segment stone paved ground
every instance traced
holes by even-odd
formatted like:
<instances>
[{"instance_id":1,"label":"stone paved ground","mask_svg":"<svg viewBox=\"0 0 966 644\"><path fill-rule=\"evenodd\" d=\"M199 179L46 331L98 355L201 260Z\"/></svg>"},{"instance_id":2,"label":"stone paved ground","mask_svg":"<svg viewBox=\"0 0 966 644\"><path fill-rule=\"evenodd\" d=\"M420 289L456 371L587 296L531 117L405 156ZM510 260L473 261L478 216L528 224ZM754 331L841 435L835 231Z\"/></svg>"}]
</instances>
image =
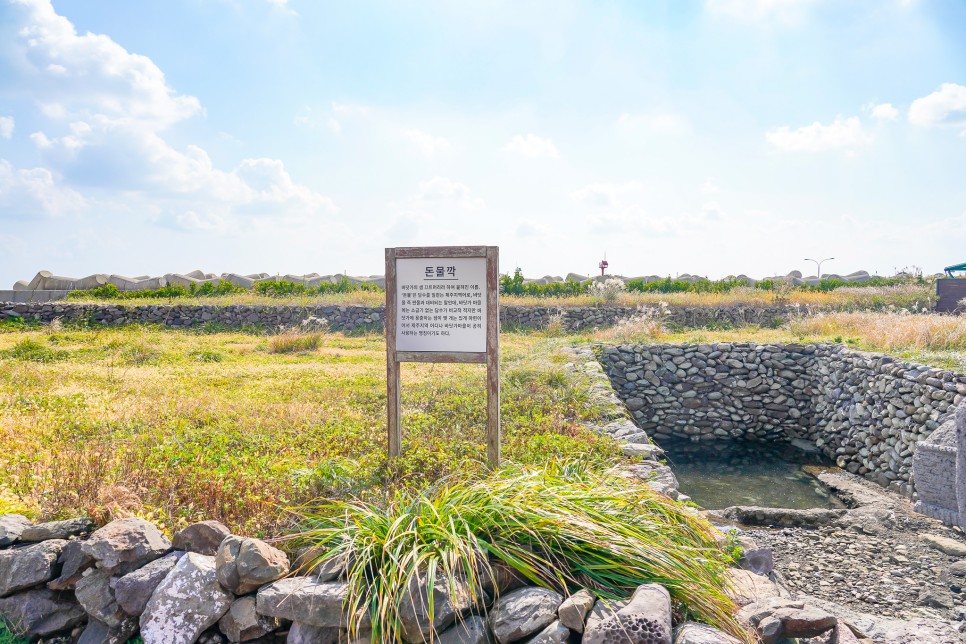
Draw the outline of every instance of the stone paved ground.
<instances>
[{"instance_id":1,"label":"stone paved ground","mask_svg":"<svg viewBox=\"0 0 966 644\"><path fill-rule=\"evenodd\" d=\"M917 618L951 622L961 633L966 630L966 538L961 531L948 528L933 519L914 513L909 501L856 477L843 474L824 475L822 480L844 488L846 500L857 507L840 519L818 528L749 529L746 534L756 541L760 548L772 548L775 569L784 585L795 594L806 595L837 603L853 611L907 620ZM924 535L935 535L953 540L943 545L949 552L942 551L924 539Z\"/></svg>"}]
</instances>

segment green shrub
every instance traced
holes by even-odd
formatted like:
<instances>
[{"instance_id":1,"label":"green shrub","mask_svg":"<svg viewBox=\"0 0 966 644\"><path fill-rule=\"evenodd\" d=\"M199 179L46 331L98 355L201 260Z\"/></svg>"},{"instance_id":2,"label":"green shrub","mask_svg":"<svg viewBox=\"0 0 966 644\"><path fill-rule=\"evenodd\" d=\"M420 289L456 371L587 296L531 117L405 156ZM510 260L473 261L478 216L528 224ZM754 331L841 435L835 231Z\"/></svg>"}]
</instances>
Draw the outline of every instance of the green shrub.
<instances>
[{"instance_id":1,"label":"green shrub","mask_svg":"<svg viewBox=\"0 0 966 644\"><path fill-rule=\"evenodd\" d=\"M535 584L559 591L589 588L601 598L613 600L629 597L638 585L655 582L667 587L679 611L722 628L745 641L748 637L733 617L734 606L725 591L727 555L716 546L713 526L642 484L616 474L599 474L578 463L550 463L542 469L528 470L510 466L481 480L451 480L421 493L399 493L382 506L357 500L322 500L315 508L301 510L306 530L292 539L321 553L311 565L346 556L353 562L347 576L350 589L348 608L354 617L352 628L358 629L368 610L373 626L373 640L396 641L400 630L400 601L416 577L426 575L429 590L437 579L453 590L464 579L475 602L481 602L484 582L494 580L493 566L497 561L513 569Z\"/></svg>"},{"instance_id":2,"label":"green shrub","mask_svg":"<svg viewBox=\"0 0 966 644\"><path fill-rule=\"evenodd\" d=\"M48 363L63 359L69 356L69 352L62 350L55 350L36 340L30 339L24 339L8 349L1 351L0 356L32 362Z\"/></svg>"}]
</instances>

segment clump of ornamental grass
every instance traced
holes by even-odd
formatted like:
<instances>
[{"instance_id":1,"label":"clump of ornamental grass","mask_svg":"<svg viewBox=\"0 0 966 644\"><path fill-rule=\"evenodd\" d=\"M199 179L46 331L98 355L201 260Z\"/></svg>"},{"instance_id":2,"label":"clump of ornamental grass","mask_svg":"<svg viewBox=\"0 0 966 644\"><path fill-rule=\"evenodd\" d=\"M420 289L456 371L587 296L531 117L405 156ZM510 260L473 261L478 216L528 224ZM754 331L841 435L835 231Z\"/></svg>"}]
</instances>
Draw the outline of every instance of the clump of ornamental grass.
<instances>
[{"instance_id":1,"label":"clump of ornamental grass","mask_svg":"<svg viewBox=\"0 0 966 644\"><path fill-rule=\"evenodd\" d=\"M300 353L314 351L321 345L323 334L319 332L311 332L307 333L291 330L271 337L268 342L268 352L277 354L288 353Z\"/></svg>"},{"instance_id":2,"label":"clump of ornamental grass","mask_svg":"<svg viewBox=\"0 0 966 644\"><path fill-rule=\"evenodd\" d=\"M627 599L640 584L658 583L668 588L678 615L710 623L746 641L748 636L733 617L734 605L725 592L728 556L716 545L713 526L639 482L620 475L589 470L584 464L551 462L539 470L509 466L483 479L451 479L419 493L400 492L384 503L376 504L359 500L327 500L299 511L305 531L290 538L321 553L308 567L334 560L349 560L347 612L354 617L349 627L358 632L368 612L373 626L373 641L399 641L401 603L416 579L425 578L429 595L426 604L432 611L434 587L455 594L458 588L468 588L472 599L481 604L482 589L494 581L494 566L505 564L534 584L564 593L587 587L603 600Z\"/></svg>"}]
</instances>

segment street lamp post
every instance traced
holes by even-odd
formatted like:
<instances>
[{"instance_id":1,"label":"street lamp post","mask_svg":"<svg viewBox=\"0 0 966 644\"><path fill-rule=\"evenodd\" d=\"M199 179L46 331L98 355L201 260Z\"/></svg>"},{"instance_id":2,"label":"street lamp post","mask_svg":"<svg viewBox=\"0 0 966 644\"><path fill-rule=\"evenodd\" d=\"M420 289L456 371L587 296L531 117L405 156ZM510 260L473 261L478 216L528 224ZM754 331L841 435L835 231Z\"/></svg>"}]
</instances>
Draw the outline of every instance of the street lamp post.
<instances>
[{"instance_id":1,"label":"street lamp post","mask_svg":"<svg viewBox=\"0 0 966 644\"><path fill-rule=\"evenodd\" d=\"M808 258L804 258L805 261L811 261L816 263L817 267L817 272L818 278L821 282L822 275L821 268L822 264L826 261L835 260L834 256L829 258L826 258L821 260L817 260Z\"/></svg>"}]
</instances>

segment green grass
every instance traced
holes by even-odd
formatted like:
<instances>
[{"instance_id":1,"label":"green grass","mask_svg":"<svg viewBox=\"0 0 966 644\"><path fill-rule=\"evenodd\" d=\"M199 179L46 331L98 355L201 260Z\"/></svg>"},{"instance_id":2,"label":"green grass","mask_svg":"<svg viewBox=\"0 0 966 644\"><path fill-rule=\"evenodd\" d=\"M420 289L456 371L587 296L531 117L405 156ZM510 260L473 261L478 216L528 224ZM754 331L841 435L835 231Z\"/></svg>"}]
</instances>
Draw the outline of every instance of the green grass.
<instances>
[{"instance_id":1,"label":"green grass","mask_svg":"<svg viewBox=\"0 0 966 644\"><path fill-rule=\"evenodd\" d=\"M284 509L320 496L380 494L387 489L419 488L457 471L485 472L485 369L478 365L404 365L402 401L405 453L393 463L385 458L385 347L382 335L313 334L302 351L272 353L272 336L237 332L197 332L140 327L88 329L9 327L0 328L0 493L5 503L38 518L62 518L87 513L100 522L128 514L144 515L171 532L197 519L219 518L239 533L268 536L284 533L291 519ZM580 376L564 371L563 341L534 335L503 334L503 457L521 463L539 463L548 458L585 456L605 466L620 456L616 444L578 425L599 415ZM55 361L24 359L25 355L58 355Z\"/></svg>"},{"instance_id":2,"label":"green grass","mask_svg":"<svg viewBox=\"0 0 966 644\"><path fill-rule=\"evenodd\" d=\"M1 618L0 620L0 644L28 644L29 640L15 636Z\"/></svg>"},{"instance_id":3,"label":"green grass","mask_svg":"<svg viewBox=\"0 0 966 644\"><path fill-rule=\"evenodd\" d=\"M670 591L679 619L695 618L715 625L745 640L748 636L733 617L735 608L725 592L728 557L716 544L712 526L641 483L615 474L602 474L581 462L552 462L537 468L507 467L485 479L456 477L420 493L400 493L379 504L358 500L326 501L304 512L303 523L307 530L296 537L298 543L322 552L315 563L345 558L353 562L347 575L350 586L349 611L356 616L353 627L358 628L366 611L372 619L374 641L401 641L400 603L421 575L430 591L426 606L434 607L433 594L467 595L472 603L482 606L486 581L494 581L493 563L505 564L535 584L565 593L588 587L601 599L625 599L641 584L659 583Z\"/></svg>"}]
</instances>

